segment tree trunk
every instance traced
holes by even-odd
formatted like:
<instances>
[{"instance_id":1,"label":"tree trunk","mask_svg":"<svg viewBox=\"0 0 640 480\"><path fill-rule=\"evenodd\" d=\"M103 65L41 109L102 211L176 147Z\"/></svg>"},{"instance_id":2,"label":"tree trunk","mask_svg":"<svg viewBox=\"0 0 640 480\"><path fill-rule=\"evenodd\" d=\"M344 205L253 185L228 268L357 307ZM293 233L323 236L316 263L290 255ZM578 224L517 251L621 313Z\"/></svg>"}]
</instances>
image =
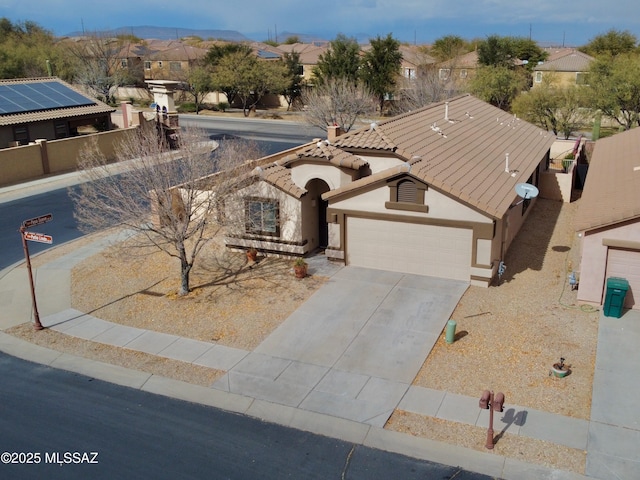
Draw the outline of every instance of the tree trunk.
<instances>
[{"instance_id":1,"label":"tree trunk","mask_svg":"<svg viewBox=\"0 0 640 480\"><path fill-rule=\"evenodd\" d=\"M181 270L181 286L180 290L178 294L181 296L187 295L190 291L190 287L189 282L191 266L188 261L186 251L183 244L178 246L179 256L180 254Z\"/></svg>"}]
</instances>

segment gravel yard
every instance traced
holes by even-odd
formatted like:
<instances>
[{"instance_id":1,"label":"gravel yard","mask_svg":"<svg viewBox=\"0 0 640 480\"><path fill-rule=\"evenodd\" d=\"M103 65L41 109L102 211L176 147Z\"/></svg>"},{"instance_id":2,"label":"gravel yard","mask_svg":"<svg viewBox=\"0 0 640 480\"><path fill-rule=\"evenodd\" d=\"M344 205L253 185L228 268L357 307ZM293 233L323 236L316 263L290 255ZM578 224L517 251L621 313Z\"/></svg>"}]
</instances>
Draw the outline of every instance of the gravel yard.
<instances>
[{"instance_id":1,"label":"gravel yard","mask_svg":"<svg viewBox=\"0 0 640 480\"><path fill-rule=\"evenodd\" d=\"M568 273L579 268L573 220L578 202L567 204L541 199L536 202L523 229L513 243L505 260L507 270L500 283L489 288L469 287L452 316L457 323L456 341L449 346L442 335L414 381L415 385L476 397L485 389L505 392L506 403L589 420L599 315L593 309L576 305L576 294L567 283ZM192 292L183 298L175 295L179 283L177 262L164 254L152 253L128 257L114 247L79 264L72 273L72 302L74 308L110 321L251 350L265 338L326 280L312 275L302 280L295 279L291 270L291 261L273 258L259 258L257 264L249 265L243 254L226 251L220 244L210 243L192 274ZM29 325L22 325L8 332L39 344L112 363L200 384L210 384L222 371L190 371L188 364L133 355L128 351L70 338L55 332L34 332ZM396 411L387 424L387 428L484 451L484 429ZM579 472L584 471L585 453L536 440L512 436L507 433L496 445L495 453L531 462ZM571 367L571 374L562 379L549 376L549 368L563 356ZM63 254L67 245L38 257L34 265Z\"/></svg>"}]
</instances>

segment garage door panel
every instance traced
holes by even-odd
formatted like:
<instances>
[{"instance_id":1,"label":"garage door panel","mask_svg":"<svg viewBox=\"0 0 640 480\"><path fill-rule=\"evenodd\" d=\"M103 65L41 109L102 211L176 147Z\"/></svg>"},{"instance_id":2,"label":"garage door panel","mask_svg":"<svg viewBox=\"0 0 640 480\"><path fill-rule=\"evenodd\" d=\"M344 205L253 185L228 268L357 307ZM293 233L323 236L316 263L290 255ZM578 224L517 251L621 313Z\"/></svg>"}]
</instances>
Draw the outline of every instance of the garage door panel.
<instances>
[{"instance_id":1,"label":"garage door panel","mask_svg":"<svg viewBox=\"0 0 640 480\"><path fill-rule=\"evenodd\" d=\"M346 248L347 264L357 266L469 281L470 275L472 231L468 229L463 229L377 220L348 217L346 230L347 244Z\"/></svg>"},{"instance_id":2,"label":"garage door panel","mask_svg":"<svg viewBox=\"0 0 640 480\"><path fill-rule=\"evenodd\" d=\"M629 290L625 298L625 308L640 308L637 301L640 295L640 252L631 250L626 250L610 248L608 250L606 278L613 277L618 277L626 279L629 283Z\"/></svg>"}]
</instances>

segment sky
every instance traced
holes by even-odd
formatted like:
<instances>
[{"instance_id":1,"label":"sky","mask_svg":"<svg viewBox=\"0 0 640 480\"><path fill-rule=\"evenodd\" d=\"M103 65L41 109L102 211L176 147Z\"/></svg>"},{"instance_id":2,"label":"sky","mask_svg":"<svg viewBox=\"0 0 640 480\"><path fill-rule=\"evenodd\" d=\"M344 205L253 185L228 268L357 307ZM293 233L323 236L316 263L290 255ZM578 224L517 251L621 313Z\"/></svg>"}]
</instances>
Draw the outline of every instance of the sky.
<instances>
[{"instance_id":1,"label":"sky","mask_svg":"<svg viewBox=\"0 0 640 480\"><path fill-rule=\"evenodd\" d=\"M86 0L0 0L0 17L8 18L13 22L30 20L60 36L79 31L99 31L132 26L154 26L201 29L235 30L256 41L283 40L284 33L311 34L331 41L339 33L360 39L390 34L402 42L425 44L447 35L456 35L469 40L493 35L529 37L543 45L581 46L596 36L612 29L627 30L640 38L640 2L636 0L377 0L239 0L232 1L210 0L110 0L105 2Z\"/></svg>"}]
</instances>

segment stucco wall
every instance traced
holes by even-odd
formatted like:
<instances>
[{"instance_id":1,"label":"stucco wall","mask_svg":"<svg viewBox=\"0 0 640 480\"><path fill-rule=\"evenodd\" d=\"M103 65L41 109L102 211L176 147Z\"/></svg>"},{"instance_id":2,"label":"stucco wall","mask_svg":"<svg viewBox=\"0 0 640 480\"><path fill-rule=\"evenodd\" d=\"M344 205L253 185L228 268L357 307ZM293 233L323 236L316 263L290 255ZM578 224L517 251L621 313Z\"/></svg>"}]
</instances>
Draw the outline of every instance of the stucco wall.
<instances>
[{"instance_id":1,"label":"stucco wall","mask_svg":"<svg viewBox=\"0 0 640 480\"><path fill-rule=\"evenodd\" d=\"M226 216L229 222L228 237L231 244L244 247L253 246L260 249L272 251L281 251L285 253L305 253L303 248L296 244L302 241L301 206L297 199L293 198L282 191L263 181L260 181L241 189L231 198L227 199L225 206ZM277 200L279 204L280 224L280 237L250 235L245 232L244 207L246 197L257 197Z\"/></svg>"},{"instance_id":2,"label":"stucco wall","mask_svg":"<svg viewBox=\"0 0 640 480\"><path fill-rule=\"evenodd\" d=\"M492 223L492 220L484 215L429 187L425 193L425 203L429 208L428 214L419 212L405 211L400 212L404 216L413 216L469 222ZM388 186L384 185L366 192L363 192L356 196L331 203L332 208L347 210L353 210L377 213L399 213L396 211L385 208L385 203L390 201L390 191Z\"/></svg>"},{"instance_id":3,"label":"stucco wall","mask_svg":"<svg viewBox=\"0 0 640 480\"><path fill-rule=\"evenodd\" d=\"M606 271L608 247L602 244L604 239L612 239L624 241L633 241L637 242L640 237L640 222L638 222L614 228L598 231L591 233L587 232L583 233L582 242L582 255L579 274L578 300L592 303L601 304L603 297L603 292L606 280Z\"/></svg>"},{"instance_id":4,"label":"stucco wall","mask_svg":"<svg viewBox=\"0 0 640 480\"><path fill-rule=\"evenodd\" d=\"M291 176L295 184L302 188L310 181L314 179L321 179L333 190L349 184L353 181L352 175L345 169L341 169L335 166L329 164L323 165L316 163L301 163L294 165L291 169Z\"/></svg>"},{"instance_id":5,"label":"stucco wall","mask_svg":"<svg viewBox=\"0 0 640 480\"><path fill-rule=\"evenodd\" d=\"M42 147L38 144L0 149L0 164L2 168L2 174L0 178L0 184L4 185L27 180L35 179L46 173L55 174L75 170L77 166L78 153L93 138L97 138L99 147L109 160L113 160L115 151L114 147L123 136L134 129L117 130L95 134L90 136L82 136L42 142ZM46 149L46 156L49 166L49 171L45 173L43 149Z\"/></svg>"},{"instance_id":6,"label":"stucco wall","mask_svg":"<svg viewBox=\"0 0 640 480\"><path fill-rule=\"evenodd\" d=\"M41 159L39 145L27 145L23 146L15 147L0 150L0 185L6 185L39 177L44 174L43 165Z\"/></svg>"},{"instance_id":7,"label":"stucco wall","mask_svg":"<svg viewBox=\"0 0 640 480\"><path fill-rule=\"evenodd\" d=\"M576 80L577 76L576 72L545 71L542 71L543 78L546 76L552 76L555 86L559 87L576 86ZM540 87L544 82L535 82L536 72L533 72L533 76L534 80L533 84L533 88Z\"/></svg>"},{"instance_id":8,"label":"stucco wall","mask_svg":"<svg viewBox=\"0 0 640 480\"><path fill-rule=\"evenodd\" d=\"M574 182L575 168L575 161L567 173L559 171L551 170L541 173L539 185L540 195L541 198L560 201L567 203L571 202L572 191Z\"/></svg>"},{"instance_id":9,"label":"stucco wall","mask_svg":"<svg viewBox=\"0 0 640 480\"><path fill-rule=\"evenodd\" d=\"M368 162L372 174L382 171L386 170L395 166L405 163L404 161L394 157L385 157L369 156L359 155L359 157Z\"/></svg>"}]
</instances>

